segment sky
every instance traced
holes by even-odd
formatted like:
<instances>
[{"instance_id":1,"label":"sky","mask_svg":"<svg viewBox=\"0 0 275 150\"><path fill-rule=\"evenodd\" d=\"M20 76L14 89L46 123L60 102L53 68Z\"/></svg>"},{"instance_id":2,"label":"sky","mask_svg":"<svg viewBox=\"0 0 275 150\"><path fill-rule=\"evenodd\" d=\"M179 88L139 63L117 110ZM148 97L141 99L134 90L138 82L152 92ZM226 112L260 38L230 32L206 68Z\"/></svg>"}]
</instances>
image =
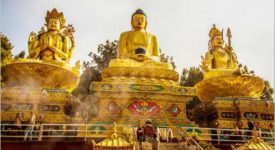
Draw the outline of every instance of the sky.
<instances>
[{"instance_id":1,"label":"sky","mask_svg":"<svg viewBox=\"0 0 275 150\"><path fill-rule=\"evenodd\" d=\"M269 81L274 88L274 0L66 0L1 0L1 7L0 14L1 18L0 28L2 33L7 36L14 45L13 52L14 55L23 50L27 50L27 39L31 31L38 32L45 22L46 11L55 8L64 13L68 25L72 23L76 30L75 37L76 47L71 62L72 65L78 60L82 61L89 60L88 55L90 51L96 52L99 44L103 43L107 40L118 40L120 33L127 31L131 29L130 21L132 13L139 8L143 9L147 15L148 21L147 31L156 35L158 39L159 46L165 54L173 57L177 67L176 71L181 72L183 68L188 68L192 66L199 66L201 60L201 56L207 51L209 38L208 33L214 23L218 28L226 30L229 26L232 33L232 45L240 63L247 65L250 70L254 70L257 75Z\"/></svg>"}]
</instances>

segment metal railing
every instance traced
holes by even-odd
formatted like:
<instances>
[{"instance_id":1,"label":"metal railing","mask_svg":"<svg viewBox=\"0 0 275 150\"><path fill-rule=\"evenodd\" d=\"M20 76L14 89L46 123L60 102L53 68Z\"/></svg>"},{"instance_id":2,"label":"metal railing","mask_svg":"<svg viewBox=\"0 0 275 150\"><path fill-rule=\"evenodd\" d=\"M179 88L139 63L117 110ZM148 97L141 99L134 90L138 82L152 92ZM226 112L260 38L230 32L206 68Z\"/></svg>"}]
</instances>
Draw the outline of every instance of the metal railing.
<instances>
[{"instance_id":1,"label":"metal railing","mask_svg":"<svg viewBox=\"0 0 275 150\"><path fill-rule=\"evenodd\" d=\"M30 124L23 124L18 127L18 125L12 124L1 124L1 138L10 138L8 139L15 138L22 138L27 137L27 138L31 136L36 140L50 140L50 138L66 138L71 137L78 138L78 140L80 140L87 141L89 137L90 138L105 138L113 133L112 127L114 126L111 124L110 125L106 124L98 125L100 124L38 124L34 125ZM117 128L132 128L131 126L123 125L117 125ZM119 135L123 135L124 134L123 130L117 130L117 134ZM27 134L26 135L27 132L32 132Z\"/></svg>"},{"instance_id":2,"label":"metal railing","mask_svg":"<svg viewBox=\"0 0 275 150\"><path fill-rule=\"evenodd\" d=\"M1 141L10 140L29 140L43 141L60 140L58 141L67 140L90 141L95 138L103 139L111 135L113 126L112 124L35 124L37 125L22 124L19 126L15 124L1 124ZM185 138L191 139L192 143L195 143L196 147L201 147L197 145L198 143L191 137L195 136L200 138L200 140L220 144L229 143L242 143L246 142L252 138L253 134L251 130L238 129L226 129L210 128L188 127L175 127L168 126L158 128L173 128L178 130L173 133ZM134 139L136 143L136 147L138 147L138 141L136 137L136 131L133 126L121 125L117 125L117 134L121 137L127 140L127 135L131 134L135 136ZM258 136L262 138L266 142L270 144L274 144L274 138L275 136L274 131L261 131Z\"/></svg>"},{"instance_id":3,"label":"metal railing","mask_svg":"<svg viewBox=\"0 0 275 150\"><path fill-rule=\"evenodd\" d=\"M177 127L177 134L182 135L184 137L189 138L185 141L189 143L187 144L190 144L193 148L197 150L198 149L199 150L203 150L203 149L200 145L192 136L187 133L185 129L179 127L178 129Z\"/></svg>"}]
</instances>

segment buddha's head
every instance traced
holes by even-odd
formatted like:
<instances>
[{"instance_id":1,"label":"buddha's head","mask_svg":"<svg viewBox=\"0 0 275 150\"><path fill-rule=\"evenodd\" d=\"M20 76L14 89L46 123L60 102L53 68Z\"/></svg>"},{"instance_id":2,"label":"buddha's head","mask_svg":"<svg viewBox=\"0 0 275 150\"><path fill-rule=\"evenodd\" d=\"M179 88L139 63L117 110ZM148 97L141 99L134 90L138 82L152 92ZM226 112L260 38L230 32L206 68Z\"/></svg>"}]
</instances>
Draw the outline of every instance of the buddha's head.
<instances>
[{"instance_id":1,"label":"buddha's head","mask_svg":"<svg viewBox=\"0 0 275 150\"><path fill-rule=\"evenodd\" d=\"M211 49L222 48L223 48L224 45L223 34L220 30L217 29L215 25L214 24L209 33L210 40L209 40L211 47Z\"/></svg>"},{"instance_id":2,"label":"buddha's head","mask_svg":"<svg viewBox=\"0 0 275 150\"><path fill-rule=\"evenodd\" d=\"M45 17L46 23L46 25L49 31L60 31L61 28L65 25L65 21L63 13L61 11L60 13L54 8L51 12L47 11L47 16Z\"/></svg>"},{"instance_id":3,"label":"buddha's head","mask_svg":"<svg viewBox=\"0 0 275 150\"><path fill-rule=\"evenodd\" d=\"M59 31L61 27L61 25L59 19L51 18L50 18L47 25L48 30L53 31Z\"/></svg>"},{"instance_id":4,"label":"buddha's head","mask_svg":"<svg viewBox=\"0 0 275 150\"><path fill-rule=\"evenodd\" d=\"M41 56L41 60L49 61L54 60L54 53L50 50L46 50L42 52Z\"/></svg>"},{"instance_id":5,"label":"buddha's head","mask_svg":"<svg viewBox=\"0 0 275 150\"><path fill-rule=\"evenodd\" d=\"M224 42L223 37L221 36L215 36L212 40L211 42L214 49L215 48L223 48Z\"/></svg>"},{"instance_id":6,"label":"buddha's head","mask_svg":"<svg viewBox=\"0 0 275 150\"><path fill-rule=\"evenodd\" d=\"M131 20L131 24L133 29L135 30L139 30L146 29L147 25L147 21L146 14L142 11L144 10L139 9L134 13L133 14Z\"/></svg>"}]
</instances>

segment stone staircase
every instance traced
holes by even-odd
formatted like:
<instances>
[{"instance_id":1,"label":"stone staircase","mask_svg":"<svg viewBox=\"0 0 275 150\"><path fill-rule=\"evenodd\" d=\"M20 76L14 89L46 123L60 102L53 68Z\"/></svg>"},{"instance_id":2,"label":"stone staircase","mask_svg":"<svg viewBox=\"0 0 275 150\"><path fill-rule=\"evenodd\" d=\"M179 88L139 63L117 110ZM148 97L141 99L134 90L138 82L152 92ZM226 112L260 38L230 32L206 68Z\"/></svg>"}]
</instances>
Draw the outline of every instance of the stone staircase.
<instances>
[{"instance_id":1,"label":"stone staircase","mask_svg":"<svg viewBox=\"0 0 275 150\"><path fill-rule=\"evenodd\" d=\"M185 150L186 148L184 143L174 143L160 142L159 146L159 150ZM152 150L152 144L148 142L143 142L142 145L142 150Z\"/></svg>"}]
</instances>

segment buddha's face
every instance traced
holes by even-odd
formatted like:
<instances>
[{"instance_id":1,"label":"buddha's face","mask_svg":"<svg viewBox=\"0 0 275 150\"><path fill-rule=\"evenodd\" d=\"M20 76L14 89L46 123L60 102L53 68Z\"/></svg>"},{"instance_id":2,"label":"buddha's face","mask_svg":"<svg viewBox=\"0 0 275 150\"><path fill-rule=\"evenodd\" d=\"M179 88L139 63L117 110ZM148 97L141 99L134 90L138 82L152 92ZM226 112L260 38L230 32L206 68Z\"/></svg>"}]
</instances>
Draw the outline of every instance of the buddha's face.
<instances>
[{"instance_id":1,"label":"buddha's face","mask_svg":"<svg viewBox=\"0 0 275 150\"><path fill-rule=\"evenodd\" d=\"M145 29L147 24L146 17L145 15L141 14L135 14L132 19L132 25L134 29Z\"/></svg>"},{"instance_id":2,"label":"buddha's face","mask_svg":"<svg viewBox=\"0 0 275 150\"><path fill-rule=\"evenodd\" d=\"M44 60L49 61L54 59L53 52L49 50L46 50L42 52L41 56L41 60Z\"/></svg>"},{"instance_id":3,"label":"buddha's face","mask_svg":"<svg viewBox=\"0 0 275 150\"><path fill-rule=\"evenodd\" d=\"M222 48L224 43L222 36L215 36L213 40L212 41L213 47L216 48Z\"/></svg>"},{"instance_id":4,"label":"buddha's face","mask_svg":"<svg viewBox=\"0 0 275 150\"><path fill-rule=\"evenodd\" d=\"M47 25L48 29L48 30L53 31L59 31L61 27L61 24L59 19L51 18L50 18Z\"/></svg>"}]
</instances>

